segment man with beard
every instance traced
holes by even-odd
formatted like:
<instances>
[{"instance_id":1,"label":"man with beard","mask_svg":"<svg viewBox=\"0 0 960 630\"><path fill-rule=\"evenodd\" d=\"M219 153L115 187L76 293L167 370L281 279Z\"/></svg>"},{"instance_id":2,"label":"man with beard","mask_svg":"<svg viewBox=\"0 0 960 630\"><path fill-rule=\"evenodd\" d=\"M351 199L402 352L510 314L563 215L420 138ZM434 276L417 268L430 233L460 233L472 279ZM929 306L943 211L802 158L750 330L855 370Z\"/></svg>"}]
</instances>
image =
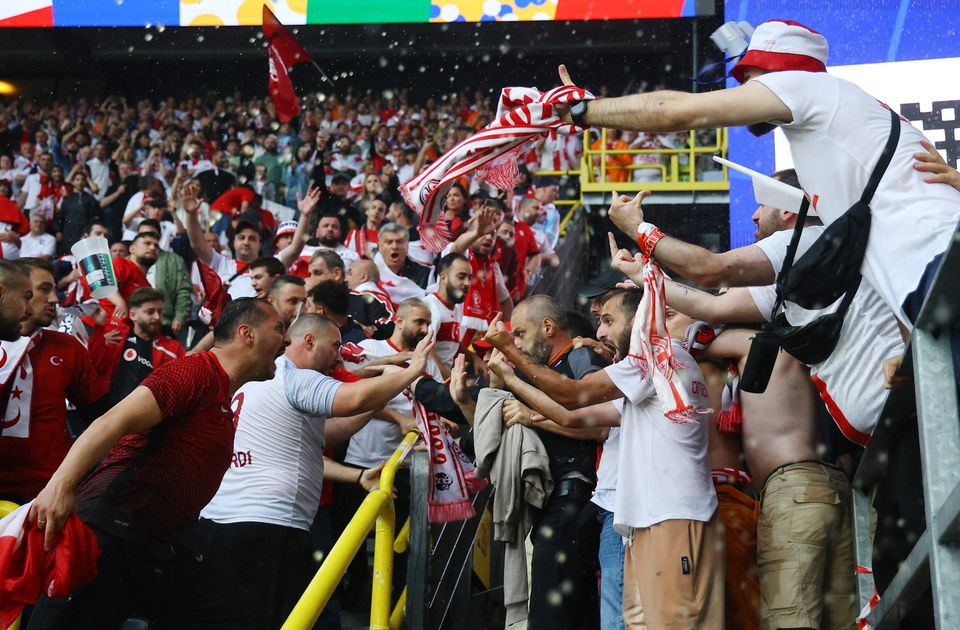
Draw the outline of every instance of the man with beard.
<instances>
[{"instance_id":1,"label":"man with beard","mask_svg":"<svg viewBox=\"0 0 960 630\"><path fill-rule=\"evenodd\" d=\"M319 218L315 232L315 239L310 241L309 245L302 249L300 261L309 260L316 251L323 250L331 250L342 258L346 270L359 259L357 252L343 245L343 234L342 221L337 216L327 215Z\"/></svg>"},{"instance_id":2,"label":"man with beard","mask_svg":"<svg viewBox=\"0 0 960 630\"><path fill-rule=\"evenodd\" d=\"M462 348L462 334L461 327L463 316L463 303L472 280L472 268L467 258L460 254L452 253L443 257L436 266L439 285L436 291L426 296L423 301L427 304L431 312L431 324L430 329L434 337L436 355L443 366L448 370L452 368L455 357Z\"/></svg>"},{"instance_id":3,"label":"man with beard","mask_svg":"<svg viewBox=\"0 0 960 630\"><path fill-rule=\"evenodd\" d=\"M5 359L0 371L0 379L4 383L2 405L4 411L0 441L0 497L20 503L30 500L42 489L74 443L67 422L66 399L79 408L92 403L107 391L108 380L99 376L85 348L70 335L45 328L56 318L58 301L54 283L52 263L40 258L20 258L16 264L29 275L32 288L27 319L20 324L19 335L15 341L4 340L0 349ZM22 318L20 294L13 292L0 298L4 310L12 309L10 320Z\"/></svg>"},{"instance_id":4,"label":"man with beard","mask_svg":"<svg viewBox=\"0 0 960 630\"><path fill-rule=\"evenodd\" d=\"M589 505L596 481L596 464L597 442L591 439L577 439L535 427L549 457L551 474L556 484L533 526L531 537L533 545L529 623L532 628L561 628L582 629L598 627L599 615L595 575L599 525ZM513 312L511 320L515 352L523 355L528 362L541 366L567 379L581 379L603 368L607 363L595 353L585 348L574 348L572 338L566 330L564 312L552 297L537 294L521 302ZM557 563L557 556L567 557L563 563Z\"/></svg>"},{"instance_id":5,"label":"man with beard","mask_svg":"<svg viewBox=\"0 0 960 630\"><path fill-rule=\"evenodd\" d=\"M345 465L361 468L372 468L387 460L397 447L406 432L416 427L412 398L405 393L399 393L390 400L385 408L394 412L394 422L375 418L351 437L344 460ZM394 362L396 357L407 357L429 333L431 318L430 310L424 302L418 299L409 299L398 305L394 333L386 340L368 339L360 343L364 356L361 366ZM336 486L334 490L337 509L334 515L335 530L344 528L367 494L357 486ZM410 483L409 468L400 468L395 477L396 498L396 523L403 523L409 514L410 500ZM364 562L354 562L350 570L350 579L353 584L369 584L369 573ZM427 361L423 374L442 382L436 361ZM394 576L404 575L400 564L394 567Z\"/></svg>"},{"instance_id":6,"label":"man with beard","mask_svg":"<svg viewBox=\"0 0 960 630\"><path fill-rule=\"evenodd\" d=\"M155 264L149 267L146 276L152 287L162 292L164 296L163 325L165 333L172 336L179 335L184 328L191 311L191 302L192 286L187 265L180 255L160 248ZM137 233L150 232L159 243L161 241L159 222L146 218L137 228Z\"/></svg>"},{"instance_id":7,"label":"man with beard","mask_svg":"<svg viewBox=\"0 0 960 630\"><path fill-rule=\"evenodd\" d=\"M287 329L299 314L306 300L306 291L303 279L292 275L285 275L276 279L272 284L266 298L269 303L274 307Z\"/></svg>"},{"instance_id":8,"label":"man with beard","mask_svg":"<svg viewBox=\"0 0 960 630\"><path fill-rule=\"evenodd\" d=\"M462 340L465 345L469 345L477 332L481 333L487 330L488 324L499 311L505 319L510 318L514 305L505 283L496 252L496 232L497 224L504 219L497 208L487 205L470 220L468 229L443 251L444 255L451 253L461 253L469 260L472 270L472 281L464 302Z\"/></svg>"},{"instance_id":9,"label":"man with beard","mask_svg":"<svg viewBox=\"0 0 960 630\"><path fill-rule=\"evenodd\" d=\"M129 321L110 320L105 328L97 327L91 335L88 348L99 371L109 379L110 385L107 395L96 405L95 417L101 415L128 395L148 376L156 369L169 362L187 355L185 349L179 342L162 335L162 316L164 304L164 292L145 286L134 291L127 302L129 310ZM106 340L108 336L119 340L111 343Z\"/></svg>"},{"instance_id":10,"label":"man with beard","mask_svg":"<svg viewBox=\"0 0 960 630\"><path fill-rule=\"evenodd\" d=\"M155 233L151 232L144 232L137 235L129 246L130 255L125 259L113 259L114 270L118 284L118 291L109 297L100 300L101 305L108 315L118 319L125 319L128 315L128 306L127 301L138 288L151 287L148 278L150 270L156 263L160 254L159 241ZM82 282L87 286L85 277Z\"/></svg>"},{"instance_id":11,"label":"man with beard","mask_svg":"<svg viewBox=\"0 0 960 630\"><path fill-rule=\"evenodd\" d=\"M20 265L16 265L9 261L0 260L0 341L15 341L20 338L20 327L22 322L33 315L30 305L32 297L32 284L29 272Z\"/></svg>"},{"instance_id":12,"label":"man with beard","mask_svg":"<svg viewBox=\"0 0 960 630\"><path fill-rule=\"evenodd\" d=\"M620 426L618 469L614 509L614 531L630 540L625 553L623 588L623 619L628 628L723 628L724 613L723 544L716 518L716 495L713 489L707 455L708 429L703 419L679 424L666 418L650 378L644 378L628 355L633 321L640 296L624 291L614 292L603 302L598 337L606 344L613 342L623 360L578 381L539 365L514 346L509 334L496 319L484 338L502 352L494 356L489 368L504 380L505 385L545 417L567 426ZM673 343L680 375L694 408L707 408L706 386L699 368L678 342ZM504 356L521 370L527 381L521 380L503 360ZM623 403L609 404L621 398Z\"/></svg>"},{"instance_id":13,"label":"man with beard","mask_svg":"<svg viewBox=\"0 0 960 630\"><path fill-rule=\"evenodd\" d=\"M216 492L222 478L231 463L236 419L230 405L234 392L249 381L272 379L276 372L275 361L288 341L281 321L272 307L259 298L241 298L227 304L214 328L215 348L174 361L152 373L126 398L94 422L77 441L32 505L28 519L45 533L44 549L53 550L58 535L74 511L97 538L99 553L94 581L74 590L66 600L41 597L30 620L31 627L67 630L115 627L131 616L148 616L163 624L177 625L179 600L173 592L181 577L172 570L177 554L174 544Z\"/></svg>"}]
</instances>

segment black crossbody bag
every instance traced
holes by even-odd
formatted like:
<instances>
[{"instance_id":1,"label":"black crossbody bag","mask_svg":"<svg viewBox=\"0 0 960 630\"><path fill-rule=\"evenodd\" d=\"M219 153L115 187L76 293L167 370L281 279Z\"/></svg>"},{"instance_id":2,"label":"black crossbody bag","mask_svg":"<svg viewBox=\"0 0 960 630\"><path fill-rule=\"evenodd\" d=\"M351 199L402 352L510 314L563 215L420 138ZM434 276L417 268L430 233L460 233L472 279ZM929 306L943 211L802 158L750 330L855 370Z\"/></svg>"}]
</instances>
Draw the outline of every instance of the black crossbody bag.
<instances>
[{"instance_id":1,"label":"black crossbody bag","mask_svg":"<svg viewBox=\"0 0 960 630\"><path fill-rule=\"evenodd\" d=\"M773 322L754 337L741 380L740 386L743 391L758 393L764 392L780 348L810 366L825 361L833 351L839 338L844 320L861 282L860 270L863 262L871 225L870 203L896 149L900 135L900 118L891 110L891 129L887 142L859 200L827 228L803 256L793 264L809 208L809 200L805 198L800 207L796 224L781 270L776 279L777 295L773 311ZM837 310L802 326L790 326L781 310L784 301L790 301L806 309L822 309L837 301L843 295Z\"/></svg>"}]
</instances>

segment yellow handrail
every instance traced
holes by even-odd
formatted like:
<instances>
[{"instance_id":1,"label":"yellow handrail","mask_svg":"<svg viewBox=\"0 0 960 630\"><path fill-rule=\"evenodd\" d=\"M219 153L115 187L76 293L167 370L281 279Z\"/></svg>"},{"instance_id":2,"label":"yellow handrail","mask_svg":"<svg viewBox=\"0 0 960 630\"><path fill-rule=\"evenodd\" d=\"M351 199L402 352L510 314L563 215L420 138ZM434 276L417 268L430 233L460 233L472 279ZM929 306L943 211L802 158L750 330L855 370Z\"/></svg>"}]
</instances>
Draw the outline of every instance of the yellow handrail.
<instances>
[{"instance_id":1,"label":"yellow handrail","mask_svg":"<svg viewBox=\"0 0 960 630\"><path fill-rule=\"evenodd\" d=\"M394 478L396 471L420 437L419 431L413 430L406 434L382 470L378 489L369 493L335 544L282 627L283 630L308 630L312 627L343 577L347 569L372 527L376 523L373 588L371 594L371 608L370 629L388 630L391 612L390 604L392 583L393 555L395 520L393 497Z\"/></svg>"}]
</instances>

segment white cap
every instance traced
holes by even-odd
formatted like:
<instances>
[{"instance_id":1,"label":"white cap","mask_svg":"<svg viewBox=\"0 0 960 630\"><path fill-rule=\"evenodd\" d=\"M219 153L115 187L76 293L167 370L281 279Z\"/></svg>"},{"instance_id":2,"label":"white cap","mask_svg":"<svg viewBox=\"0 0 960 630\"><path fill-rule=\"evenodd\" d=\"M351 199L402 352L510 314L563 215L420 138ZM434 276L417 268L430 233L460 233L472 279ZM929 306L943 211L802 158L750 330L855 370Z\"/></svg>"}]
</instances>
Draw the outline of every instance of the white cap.
<instances>
[{"instance_id":1,"label":"white cap","mask_svg":"<svg viewBox=\"0 0 960 630\"><path fill-rule=\"evenodd\" d=\"M794 187L763 174L715 155L714 160L719 163L751 177L753 183L755 200L758 204L767 206L791 213L798 213L805 194L801 189ZM808 210L808 215L817 215L812 205Z\"/></svg>"}]
</instances>

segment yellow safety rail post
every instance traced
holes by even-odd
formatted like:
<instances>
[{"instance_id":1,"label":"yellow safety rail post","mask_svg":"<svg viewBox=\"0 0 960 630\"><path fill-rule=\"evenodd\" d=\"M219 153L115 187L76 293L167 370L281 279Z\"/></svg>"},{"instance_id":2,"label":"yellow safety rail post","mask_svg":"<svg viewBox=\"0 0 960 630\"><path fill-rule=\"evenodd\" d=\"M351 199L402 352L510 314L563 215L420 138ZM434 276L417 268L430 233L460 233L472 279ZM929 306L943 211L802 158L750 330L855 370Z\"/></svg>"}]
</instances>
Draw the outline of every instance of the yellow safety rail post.
<instances>
[{"instance_id":1,"label":"yellow safety rail post","mask_svg":"<svg viewBox=\"0 0 960 630\"><path fill-rule=\"evenodd\" d=\"M378 489L369 493L335 544L282 627L283 630L308 630L312 627L343 577L350 563L363 544L375 522L374 580L371 598L371 614L370 627L380 630L388 630L389 625L395 518L393 499L394 479L396 471L420 437L419 431L414 430L407 433L382 470Z\"/></svg>"}]
</instances>

